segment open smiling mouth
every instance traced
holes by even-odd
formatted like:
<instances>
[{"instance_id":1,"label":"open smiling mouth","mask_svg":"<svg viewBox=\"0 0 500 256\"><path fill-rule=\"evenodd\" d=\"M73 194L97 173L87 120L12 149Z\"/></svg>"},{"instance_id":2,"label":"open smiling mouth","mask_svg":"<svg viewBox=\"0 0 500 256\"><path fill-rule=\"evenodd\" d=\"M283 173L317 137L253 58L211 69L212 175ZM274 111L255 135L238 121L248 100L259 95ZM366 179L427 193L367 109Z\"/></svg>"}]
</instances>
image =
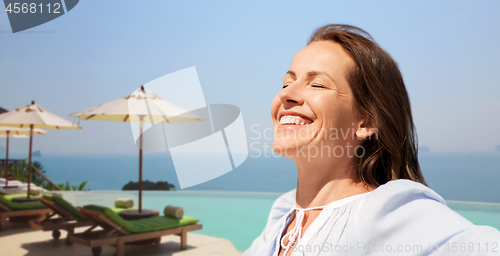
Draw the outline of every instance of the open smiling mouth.
<instances>
[{"instance_id":1,"label":"open smiling mouth","mask_svg":"<svg viewBox=\"0 0 500 256\"><path fill-rule=\"evenodd\" d=\"M300 126L309 125L313 123L313 121L307 118L302 117L298 116L290 115L285 115L281 117L279 122L281 126L282 125L296 125Z\"/></svg>"}]
</instances>

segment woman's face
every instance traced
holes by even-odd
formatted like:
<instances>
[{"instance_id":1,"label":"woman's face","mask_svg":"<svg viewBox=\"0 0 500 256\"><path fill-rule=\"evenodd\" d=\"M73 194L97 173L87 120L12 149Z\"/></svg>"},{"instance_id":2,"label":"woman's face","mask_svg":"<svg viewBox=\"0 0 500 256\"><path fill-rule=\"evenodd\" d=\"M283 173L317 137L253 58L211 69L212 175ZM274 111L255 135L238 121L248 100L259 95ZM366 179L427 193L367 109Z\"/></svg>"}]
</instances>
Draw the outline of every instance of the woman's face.
<instances>
[{"instance_id":1,"label":"woman's face","mask_svg":"<svg viewBox=\"0 0 500 256\"><path fill-rule=\"evenodd\" d=\"M354 128L358 125L359 121L355 116L355 111L353 95L345 76L355 64L339 44L329 41L317 41L310 44L298 52L293 59L289 70L285 76L282 90L278 93L272 102L271 109L275 139L273 143L273 150L280 155L291 158L302 157L321 156L347 154L357 142Z\"/></svg>"}]
</instances>

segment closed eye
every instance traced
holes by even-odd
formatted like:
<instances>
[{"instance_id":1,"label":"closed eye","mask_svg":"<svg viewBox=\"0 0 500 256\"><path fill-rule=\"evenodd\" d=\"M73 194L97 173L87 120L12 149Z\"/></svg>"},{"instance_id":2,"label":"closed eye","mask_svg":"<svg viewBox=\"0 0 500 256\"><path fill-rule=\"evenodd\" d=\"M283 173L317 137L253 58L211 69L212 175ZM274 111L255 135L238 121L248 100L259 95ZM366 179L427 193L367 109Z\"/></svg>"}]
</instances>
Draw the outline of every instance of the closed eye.
<instances>
[{"instance_id":1,"label":"closed eye","mask_svg":"<svg viewBox=\"0 0 500 256\"><path fill-rule=\"evenodd\" d=\"M284 88L288 87L288 84L284 84L286 85L283 85L282 89L286 89Z\"/></svg>"},{"instance_id":2,"label":"closed eye","mask_svg":"<svg viewBox=\"0 0 500 256\"><path fill-rule=\"evenodd\" d=\"M320 85L314 84L312 85L311 86L311 87L318 88L325 88L327 87Z\"/></svg>"}]
</instances>

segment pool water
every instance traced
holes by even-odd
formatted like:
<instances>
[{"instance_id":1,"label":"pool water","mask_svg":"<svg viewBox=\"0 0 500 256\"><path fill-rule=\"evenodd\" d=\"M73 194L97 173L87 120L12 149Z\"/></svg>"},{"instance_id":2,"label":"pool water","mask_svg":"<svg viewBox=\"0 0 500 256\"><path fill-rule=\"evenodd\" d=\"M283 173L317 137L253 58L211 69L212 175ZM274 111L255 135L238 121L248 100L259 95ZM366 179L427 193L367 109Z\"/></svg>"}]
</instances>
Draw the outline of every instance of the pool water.
<instances>
[{"instance_id":1,"label":"pool water","mask_svg":"<svg viewBox=\"0 0 500 256\"><path fill-rule=\"evenodd\" d=\"M147 191L143 193L143 208L154 209L162 212L167 204L183 207L186 215L198 218L203 225L203 229L193 232L227 239L231 241L238 250L246 250L252 242L264 229L269 211L274 201L282 194L280 193L238 192L181 191L170 192L166 191L157 192ZM448 206L467 219L477 225L488 225L500 229L500 204L452 201L448 201ZM97 204L105 206L111 206L117 198L130 198L134 200L136 208L138 201L138 193L134 191L89 191L81 192L64 192L64 198L76 205L81 206L88 204Z\"/></svg>"},{"instance_id":2,"label":"pool water","mask_svg":"<svg viewBox=\"0 0 500 256\"><path fill-rule=\"evenodd\" d=\"M447 205L452 209L473 223L477 225L486 225L494 227L497 229L500 229L500 204L494 203L463 202L457 201L447 201Z\"/></svg>"}]
</instances>

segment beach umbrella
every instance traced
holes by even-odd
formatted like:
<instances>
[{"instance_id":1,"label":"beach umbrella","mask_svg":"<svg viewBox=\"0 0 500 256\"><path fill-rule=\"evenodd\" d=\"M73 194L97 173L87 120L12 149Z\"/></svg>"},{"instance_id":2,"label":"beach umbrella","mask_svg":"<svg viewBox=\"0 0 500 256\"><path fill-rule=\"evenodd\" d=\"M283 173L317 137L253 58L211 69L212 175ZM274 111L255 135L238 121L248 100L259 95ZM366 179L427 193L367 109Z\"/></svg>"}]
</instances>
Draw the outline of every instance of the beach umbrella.
<instances>
[{"instance_id":1,"label":"beach umbrella","mask_svg":"<svg viewBox=\"0 0 500 256\"><path fill-rule=\"evenodd\" d=\"M142 135L144 122L150 122L154 124L163 122L174 123L198 121L202 121L203 118L182 108L165 101L157 95L149 91L145 91L143 85L131 94L114 101L108 102L92 108L71 114L73 116L85 120L98 120L124 122L140 122L139 170L139 207L138 212L142 213Z\"/></svg>"},{"instance_id":2,"label":"beach umbrella","mask_svg":"<svg viewBox=\"0 0 500 256\"><path fill-rule=\"evenodd\" d=\"M19 199L28 201L33 200L38 200L38 198L30 199L31 169L31 165L33 133L35 132L35 128L48 129L82 129L81 127L69 121L51 113L47 110L37 105L32 101L31 105L27 105L12 111L0 114L0 126L24 128L29 128L30 132L29 163L28 168L28 185L27 198Z\"/></svg>"},{"instance_id":3,"label":"beach umbrella","mask_svg":"<svg viewBox=\"0 0 500 256\"><path fill-rule=\"evenodd\" d=\"M5 175L6 181L5 188L8 188L8 184L9 166L8 162L9 160L9 138L27 138L30 133L30 129L22 128L8 127L0 126L0 137L6 137L6 158L5 169L6 173ZM46 134L47 132L41 129L36 128L33 130L33 134L40 135Z\"/></svg>"},{"instance_id":4,"label":"beach umbrella","mask_svg":"<svg viewBox=\"0 0 500 256\"><path fill-rule=\"evenodd\" d=\"M9 138L29 138L29 136L25 135L9 135ZM0 134L0 138L5 138L8 136L6 135Z\"/></svg>"}]
</instances>

